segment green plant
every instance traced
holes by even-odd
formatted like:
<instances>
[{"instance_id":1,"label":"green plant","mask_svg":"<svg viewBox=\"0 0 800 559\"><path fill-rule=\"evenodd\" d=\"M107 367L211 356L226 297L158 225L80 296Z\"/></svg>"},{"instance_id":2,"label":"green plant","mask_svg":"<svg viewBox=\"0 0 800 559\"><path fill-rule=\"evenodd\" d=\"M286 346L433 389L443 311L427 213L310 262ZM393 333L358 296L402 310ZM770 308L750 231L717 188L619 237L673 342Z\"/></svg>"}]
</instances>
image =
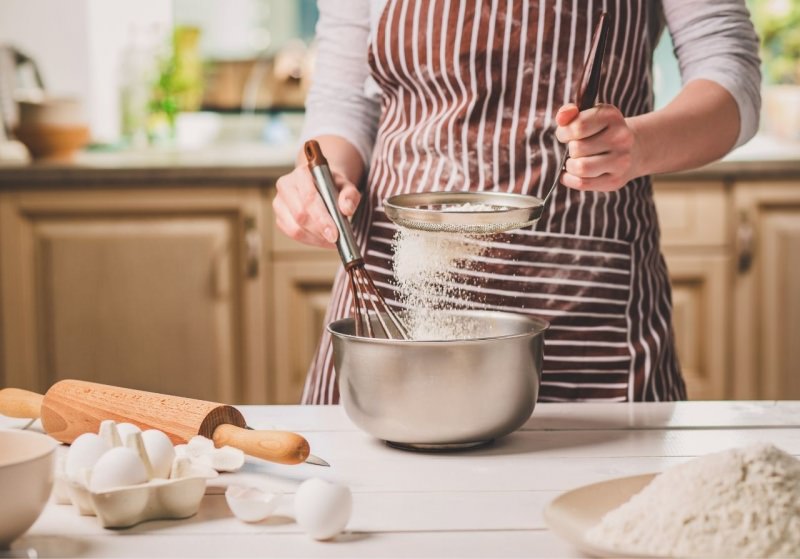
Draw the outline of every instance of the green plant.
<instances>
[{"instance_id":1,"label":"green plant","mask_svg":"<svg viewBox=\"0 0 800 559\"><path fill-rule=\"evenodd\" d=\"M800 0L750 0L749 5L755 26L761 39L761 55L766 76L769 83L782 84L800 84Z\"/></svg>"},{"instance_id":2,"label":"green plant","mask_svg":"<svg viewBox=\"0 0 800 559\"><path fill-rule=\"evenodd\" d=\"M197 43L199 36L199 30L193 27L179 26L174 29L170 50L160 59L159 68L159 73L153 89L153 94L151 102L151 112L164 116L170 128L174 129L176 116L180 110L198 110L202 93L202 68L197 51Z\"/></svg>"}]
</instances>

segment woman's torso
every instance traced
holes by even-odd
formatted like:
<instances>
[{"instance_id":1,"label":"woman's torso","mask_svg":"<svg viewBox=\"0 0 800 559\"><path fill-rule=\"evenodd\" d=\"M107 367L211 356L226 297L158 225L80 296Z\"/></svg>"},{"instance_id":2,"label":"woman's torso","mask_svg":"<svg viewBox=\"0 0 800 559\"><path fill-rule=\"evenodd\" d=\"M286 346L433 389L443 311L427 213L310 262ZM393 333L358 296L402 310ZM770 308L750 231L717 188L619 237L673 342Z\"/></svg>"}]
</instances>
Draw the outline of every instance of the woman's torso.
<instances>
[{"instance_id":1,"label":"woman's torso","mask_svg":"<svg viewBox=\"0 0 800 559\"><path fill-rule=\"evenodd\" d=\"M554 137L556 109L573 99L599 12L609 11L611 29L598 101L617 105L627 117L651 110L651 55L660 25L660 4L647 2L398 0L386 4L368 50L372 74L382 92L382 113L368 180L368 200L354 221L371 272L391 302L397 298L392 287L391 240L395 229L382 212L383 201L392 194L426 190L497 190L542 196L556 176L562 148ZM584 192L557 186L536 231L519 231L478 241L487 249L469 263L463 296L467 306L530 313L549 320L541 400L603 399L614 400L677 398L685 396L671 337L669 285L658 245L658 228L649 179L640 177L614 193ZM310 402L315 394L335 395L335 386L313 386L334 382L325 338L304 397ZM349 296L339 280L329 318L348 314Z\"/></svg>"}]
</instances>

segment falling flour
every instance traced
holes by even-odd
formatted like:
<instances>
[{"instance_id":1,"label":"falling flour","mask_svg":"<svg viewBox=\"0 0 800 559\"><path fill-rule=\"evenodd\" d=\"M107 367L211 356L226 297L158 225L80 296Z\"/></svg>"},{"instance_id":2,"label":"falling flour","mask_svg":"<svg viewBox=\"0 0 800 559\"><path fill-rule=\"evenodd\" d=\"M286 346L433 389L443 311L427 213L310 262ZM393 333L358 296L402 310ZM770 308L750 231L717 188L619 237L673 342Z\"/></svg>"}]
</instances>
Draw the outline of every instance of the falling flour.
<instances>
[{"instance_id":1,"label":"falling flour","mask_svg":"<svg viewBox=\"0 0 800 559\"><path fill-rule=\"evenodd\" d=\"M482 336L478 324L450 311L466 308L465 301L466 287L461 272L469 266L468 259L480 255L484 249L474 238L448 233L400 229L395 235L393 243L394 254L393 265L399 298L405 308L404 318L411 340L447 340L475 338Z\"/></svg>"},{"instance_id":2,"label":"falling flour","mask_svg":"<svg viewBox=\"0 0 800 559\"><path fill-rule=\"evenodd\" d=\"M596 545L635 553L684 557L800 557L800 460L771 445L759 443L751 446L714 453L668 469L626 503L606 514L598 525L587 532L587 538Z\"/></svg>"}]
</instances>

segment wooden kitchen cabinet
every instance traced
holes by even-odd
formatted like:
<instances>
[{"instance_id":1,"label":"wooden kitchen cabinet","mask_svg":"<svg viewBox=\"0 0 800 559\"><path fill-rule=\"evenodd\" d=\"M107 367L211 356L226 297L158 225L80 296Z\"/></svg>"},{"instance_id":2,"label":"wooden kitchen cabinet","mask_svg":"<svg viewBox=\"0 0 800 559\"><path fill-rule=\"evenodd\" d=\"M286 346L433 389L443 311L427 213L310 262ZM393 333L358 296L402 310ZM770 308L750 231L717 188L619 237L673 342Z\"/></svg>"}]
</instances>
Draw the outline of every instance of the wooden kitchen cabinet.
<instances>
[{"instance_id":1,"label":"wooden kitchen cabinet","mask_svg":"<svg viewBox=\"0 0 800 559\"><path fill-rule=\"evenodd\" d=\"M800 373L797 368L800 361L800 183L788 181L766 182L740 183L735 186L733 196L736 232L738 262L735 285L734 328L734 398L800 399Z\"/></svg>"},{"instance_id":2,"label":"wooden kitchen cabinet","mask_svg":"<svg viewBox=\"0 0 800 559\"><path fill-rule=\"evenodd\" d=\"M732 263L726 185L720 181L661 181L656 184L654 197L659 217L662 238L661 243L671 280L673 303L673 326L678 354L690 399L702 400L726 398L729 390L730 334L730 277Z\"/></svg>"},{"instance_id":3,"label":"wooden kitchen cabinet","mask_svg":"<svg viewBox=\"0 0 800 559\"><path fill-rule=\"evenodd\" d=\"M306 374L325 324L324 317L339 259L337 253L295 243L276 230L271 207L275 179L287 169L260 165L175 166L171 160L154 167L103 161L96 165L35 166L0 169L0 385L42 390L60 378L72 377L234 403L298 403ZM662 234L662 245L673 288L673 327L691 399L800 398L800 375L793 371L800 356L800 183L785 177L800 177L800 166L789 162L769 176L760 165L657 177L654 190Z\"/></svg>"},{"instance_id":4,"label":"wooden kitchen cabinet","mask_svg":"<svg viewBox=\"0 0 800 559\"><path fill-rule=\"evenodd\" d=\"M273 403L295 404L300 401L307 372L326 324L325 316L335 275L341 264L337 251L317 248L294 241L280 232L274 224L271 202L275 195L272 190L266 197L265 213L271 225L268 243L271 266L271 280L269 290L271 305L269 314L272 318L271 348L270 353L273 373L271 391Z\"/></svg>"},{"instance_id":5,"label":"wooden kitchen cabinet","mask_svg":"<svg viewBox=\"0 0 800 559\"><path fill-rule=\"evenodd\" d=\"M262 251L250 231L263 226L258 189L212 188L119 189L36 190L5 192L0 197L0 275L2 290L3 365L5 384L42 391L61 378L76 378L192 397L234 402L264 402L267 396L264 348L263 279L259 266Z\"/></svg>"},{"instance_id":6,"label":"wooden kitchen cabinet","mask_svg":"<svg viewBox=\"0 0 800 559\"><path fill-rule=\"evenodd\" d=\"M295 404L299 402L308 368L317 348L320 338L326 325L325 316L336 271L340 265L340 261L321 256L317 261L279 261L274 264L273 282L275 299L274 306L275 325L273 362L275 368L273 398L274 403Z\"/></svg>"}]
</instances>

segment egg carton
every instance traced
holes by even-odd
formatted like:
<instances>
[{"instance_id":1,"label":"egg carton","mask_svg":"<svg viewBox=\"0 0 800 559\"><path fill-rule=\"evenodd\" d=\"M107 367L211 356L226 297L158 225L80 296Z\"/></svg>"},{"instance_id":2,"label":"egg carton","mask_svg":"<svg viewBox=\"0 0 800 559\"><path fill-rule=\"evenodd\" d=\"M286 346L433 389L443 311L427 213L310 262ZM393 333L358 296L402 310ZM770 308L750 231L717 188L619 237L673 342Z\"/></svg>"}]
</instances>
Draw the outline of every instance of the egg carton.
<instances>
[{"instance_id":1,"label":"egg carton","mask_svg":"<svg viewBox=\"0 0 800 559\"><path fill-rule=\"evenodd\" d=\"M54 492L57 504L73 504L81 515L96 516L104 528L125 528L150 520L187 518L197 513L206 490L207 480L218 476L217 471L205 462L196 460L185 451L177 453L163 433L147 436L147 445L141 431L135 426L108 421L102 423L100 435L83 435L84 441L76 440L69 452L84 453L69 463L69 456L61 458L56 469ZM101 470L101 479L92 479L95 470ZM106 462L102 468L95 468L102 460ZM136 483L123 483L132 479L143 481ZM236 466L235 461L227 460L228 466ZM76 467L82 461L89 467ZM124 446L121 435L125 436Z\"/></svg>"},{"instance_id":2,"label":"egg carton","mask_svg":"<svg viewBox=\"0 0 800 559\"><path fill-rule=\"evenodd\" d=\"M142 484L123 486L100 492L92 492L81 484L69 480L65 481L70 499L82 515L96 516L104 528L127 528L148 520L189 518L197 513L205 493L207 476L201 475L174 479L154 479Z\"/></svg>"}]
</instances>

